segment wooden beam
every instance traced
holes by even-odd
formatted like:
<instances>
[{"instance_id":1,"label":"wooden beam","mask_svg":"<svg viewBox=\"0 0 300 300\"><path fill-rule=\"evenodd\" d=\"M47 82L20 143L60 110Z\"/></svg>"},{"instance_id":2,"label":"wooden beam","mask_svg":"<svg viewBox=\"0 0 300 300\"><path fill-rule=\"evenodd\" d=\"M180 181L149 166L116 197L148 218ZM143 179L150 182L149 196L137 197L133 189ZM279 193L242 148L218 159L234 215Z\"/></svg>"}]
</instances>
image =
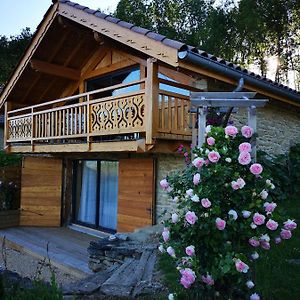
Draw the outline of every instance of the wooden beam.
<instances>
[{"instance_id":1,"label":"wooden beam","mask_svg":"<svg viewBox=\"0 0 300 300\"><path fill-rule=\"evenodd\" d=\"M125 60L109 65L109 66L93 70L83 76L83 79L86 79L96 77L104 74L107 73L130 66L136 65L136 62L131 60Z\"/></svg>"},{"instance_id":2,"label":"wooden beam","mask_svg":"<svg viewBox=\"0 0 300 300\"><path fill-rule=\"evenodd\" d=\"M34 59L31 59L30 63L31 63L32 70L33 69L39 72L47 74L65 78L76 81L80 79L80 71L78 70L62 66Z\"/></svg>"}]
</instances>

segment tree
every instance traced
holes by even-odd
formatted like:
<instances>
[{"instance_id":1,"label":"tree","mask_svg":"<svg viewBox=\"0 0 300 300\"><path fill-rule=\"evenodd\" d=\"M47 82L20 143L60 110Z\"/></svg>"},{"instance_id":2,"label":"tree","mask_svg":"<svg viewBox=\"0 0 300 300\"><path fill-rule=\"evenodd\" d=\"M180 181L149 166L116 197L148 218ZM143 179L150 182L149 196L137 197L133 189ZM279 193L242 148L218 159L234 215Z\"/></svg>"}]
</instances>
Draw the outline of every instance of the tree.
<instances>
[{"instance_id":1,"label":"tree","mask_svg":"<svg viewBox=\"0 0 300 300\"><path fill-rule=\"evenodd\" d=\"M242 0L238 1L230 0L170 0L166 1L160 0L121 0L115 13L117 17L158 32L171 38L180 40L220 57L246 67L254 64L258 66L262 75L267 75L267 64L266 59L271 56L276 56L279 62L276 73L276 80L284 83L288 83L288 72L293 70L299 80L294 84L299 85L300 37L300 0Z\"/></svg>"},{"instance_id":2,"label":"tree","mask_svg":"<svg viewBox=\"0 0 300 300\"><path fill-rule=\"evenodd\" d=\"M32 36L29 28L27 28L22 30L20 34L9 38L5 36L0 36L0 86L4 84L8 80L9 76L17 64L20 58L24 52Z\"/></svg>"}]
</instances>

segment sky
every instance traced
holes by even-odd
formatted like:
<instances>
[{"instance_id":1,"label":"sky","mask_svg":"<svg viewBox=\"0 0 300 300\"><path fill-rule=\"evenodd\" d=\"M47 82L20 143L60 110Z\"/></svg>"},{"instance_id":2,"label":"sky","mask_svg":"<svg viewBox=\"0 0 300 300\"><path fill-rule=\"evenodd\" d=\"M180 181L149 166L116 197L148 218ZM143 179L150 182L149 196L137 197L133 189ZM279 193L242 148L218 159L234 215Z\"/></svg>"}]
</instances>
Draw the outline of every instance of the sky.
<instances>
[{"instance_id":1,"label":"sky","mask_svg":"<svg viewBox=\"0 0 300 300\"><path fill-rule=\"evenodd\" d=\"M24 27L29 27L33 33L36 28L41 21L48 8L52 4L52 0L0 0L0 35L7 35L5 36L18 35ZM114 11L116 7L119 0L73 0L71 1L79 3L82 5L87 6L93 9L98 9L105 10L105 12L110 11Z\"/></svg>"}]
</instances>

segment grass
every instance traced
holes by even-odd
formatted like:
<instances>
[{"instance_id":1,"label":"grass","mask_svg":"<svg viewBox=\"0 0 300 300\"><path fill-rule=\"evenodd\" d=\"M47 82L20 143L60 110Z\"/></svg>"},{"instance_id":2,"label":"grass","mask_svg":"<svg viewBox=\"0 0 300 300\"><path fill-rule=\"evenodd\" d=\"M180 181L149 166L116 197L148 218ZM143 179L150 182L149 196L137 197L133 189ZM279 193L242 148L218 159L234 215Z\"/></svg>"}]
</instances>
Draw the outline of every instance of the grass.
<instances>
[{"instance_id":1,"label":"grass","mask_svg":"<svg viewBox=\"0 0 300 300\"><path fill-rule=\"evenodd\" d=\"M292 239L285 241L276 247L273 247L270 252L265 252L263 257L257 261L256 273L257 289L262 297L262 299L282 300L289 299L300 299L300 264L299 265L289 262L290 259L298 259L300 263L300 227L294 231ZM300 205L299 201L293 200L281 204L287 212L287 215L294 217L299 225L300 218Z\"/></svg>"},{"instance_id":2,"label":"grass","mask_svg":"<svg viewBox=\"0 0 300 300\"><path fill-rule=\"evenodd\" d=\"M270 251L265 251L258 260L256 267L256 286L255 291L259 293L262 299L273 300L289 300L300 299L300 264L291 263L289 260L294 259L300 260L300 202L295 199L284 203L280 203L280 206L286 210L288 216L291 216L299 224L299 228L294 231L292 239L285 241L277 246L273 246ZM172 265L172 259L164 255L160 257L160 269L163 270L165 282L171 292L176 292L183 289L179 289L178 278L178 274Z\"/></svg>"}]
</instances>

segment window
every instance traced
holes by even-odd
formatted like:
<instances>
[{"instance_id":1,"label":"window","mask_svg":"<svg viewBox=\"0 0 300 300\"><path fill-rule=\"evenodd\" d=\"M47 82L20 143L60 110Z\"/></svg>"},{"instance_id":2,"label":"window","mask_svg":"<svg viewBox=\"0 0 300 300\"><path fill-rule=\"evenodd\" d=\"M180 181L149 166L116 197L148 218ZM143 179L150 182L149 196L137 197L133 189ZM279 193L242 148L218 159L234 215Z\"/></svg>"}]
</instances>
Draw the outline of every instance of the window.
<instances>
[{"instance_id":1,"label":"window","mask_svg":"<svg viewBox=\"0 0 300 300\"><path fill-rule=\"evenodd\" d=\"M139 67L133 67L135 68L130 68L113 73L112 74L88 80L86 83L86 88L88 92L91 91L100 89L119 84L125 83L129 83L140 79L140 71ZM93 94L94 98L101 98L105 97L114 96L131 92L137 91L140 89L140 85L138 84L128 87L120 88L98 93L94 95Z\"/></svg>"}]
</instances>

